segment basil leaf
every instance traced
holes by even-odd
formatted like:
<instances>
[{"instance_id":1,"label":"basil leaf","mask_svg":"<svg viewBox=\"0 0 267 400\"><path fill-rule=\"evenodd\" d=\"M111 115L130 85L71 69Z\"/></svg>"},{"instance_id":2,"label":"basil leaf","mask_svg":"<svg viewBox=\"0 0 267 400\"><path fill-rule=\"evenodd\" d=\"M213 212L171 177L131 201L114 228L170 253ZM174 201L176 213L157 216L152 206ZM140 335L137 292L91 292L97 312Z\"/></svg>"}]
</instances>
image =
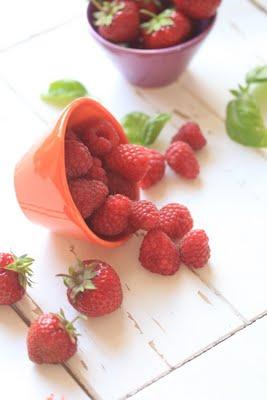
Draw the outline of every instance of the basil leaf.
<instances>
[{"instance_id":1,"label":"basil leaf","mask_svg":"<svg viewBox=\"0 0 267 400\"><path fill-rule=\"evenodd\" d=\"M59 80L53 82L49 85L48 92L45 94L41 95L42 100L57 107L63 108L75 99L77 98L86 96L88 93L85 87L80 82L73 80Z\"/></svg>"},{"instance_id":2,"label":"basil leaf","mask_svg":"<svg viewBox=\"0 0 267 400\"><path fill-rule=\"evenodd\" d=\"M162 113L157 115L156 116L149 119L146 124L145 129L143 140L143 144L146 146L153 144L162 130L166 123L171 119L171 115L166 113Z\"/></svg>"},{"instance_id":3,"label":"basil leaf","mask_svg":"<svg viewBox=\"0 0 267 400\"><path fill-rule=\"evenodd\" d=\"M248 84L255 83L263 82L267 82L267 66L259 66L250 71L246 76L246 81Z\"/></svg>"},{"instance_id":4,"label":"basil leaf","mask_svg":"<svg viewBox=\"0 0 267 400\"><path fill-rule=\"evenodd\" d=\"M227 132L230 137L237 142L244 145L254 147L267 147L267 131L258 105L255 100L251 95L243 93L238 97L230 102L227 107L226 126Z\"/></svg>"},{"instance_id":5,"label":"basil leaf","mask_svg":"<svg viewBox=\"0 0 267 400\"><path fill-rule=\"evenodd\" d=\"M146 114L141 112L133 112L126 115L122 120L122 124L124 128L126 134L130 142L138 145L148 146L154 143L163 128L170 119L172 115L163 113L159 114L154 117L150 117Z\"/></svg>"},{"instance_id":6,"label":"basil leaf","mask_svg":"<svg viewBox=\"0 0 267 400\"><path fill-rule=\"evenodd\" d=\"M143 144L144 129L146 124L149 119L149 116L143 113L139 112L133 112L124 116L122 120L122 124L124 128L126 134L130 142L134 144Z\"/></svg>"}]
</instances>

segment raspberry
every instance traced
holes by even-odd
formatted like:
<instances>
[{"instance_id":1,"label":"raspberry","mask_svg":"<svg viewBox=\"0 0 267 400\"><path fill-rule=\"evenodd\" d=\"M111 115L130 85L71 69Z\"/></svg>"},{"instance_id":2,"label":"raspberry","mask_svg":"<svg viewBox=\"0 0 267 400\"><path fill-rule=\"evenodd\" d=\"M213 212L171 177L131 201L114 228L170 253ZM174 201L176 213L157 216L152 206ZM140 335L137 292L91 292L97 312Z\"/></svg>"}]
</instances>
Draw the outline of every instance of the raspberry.
<instances>
[{"instance_id":1,"label":"raspberry","mask_svg":"<svg viewBox=\"0 0 267 400\"><path fill-rule=\"evenodd\" d=\"M110 171L111 172L107 172L108 181L108 185L110 193L111 194L121 194L128 197L129 199L134 200L138 200L139 196L139 191L137 185L134 183L130 182L118 174Z\"/></svg>"},{"instance_id":2,"label":"raspberry","mask_svg":"<svg viewBox=\"0 0 267 400\"><path fill-rule=\"evenodd\" d=\"M66 132L65 137L66 140L75 140L80 141L79 137L77 135L73 130L69 128Z\"/></svg>"},{"instance_id":3,"label":"raspberry","mask_svg":"<svg viewBox=\"0 0 267 400\"><path fill-rule=\"evenodd\" d=\"M65 140L65 161L66 173L69 178L76 178L80 177L84 175L88 172L91 167L93 162L92 157L89 151L85 145L79 141L75 140Z\"/></svg>"},{"instance_id":4,"label":"raspberry","mask_svg":"<svg viewBox=\"0 0 267 400\"><path fill-rule=\"evenodd\" d=\"M131 211L131 200L126 197L118 194L113 196L109 196L105 202L93 215L89 223L93 231L100 235L109 236L115 236L120 234L127 229L128 225L128 221Z\"/></svg>"},{"instance_id":5,"label":"raspberry","mask_svg":"<svg viewBox=\"0 0 267 400\"><path fill-rule=\"evenodd\" d=\"M151 149L147 149L147 151L149 159L149 164L148 169L145 175L142 180L141 179L140 185L143 189L147 189L155 184L163 178L165 171L165 157L159 152L155 150Z\"/></svg>"},{"instance_id":6,"label":"raspberry","mask_svg":"<svg viewBox=\"0 0 267 400\"><path fill-rule=\"evenodd\" d=\"M89 128L88 127L82 136L82 140L89 149L94 156L102 156L111 152L111 150L119 144L119 136L112 124L110 122L103 120L94 121Z\"/></svg>"},{"instance_id":7,"label":"raspberry","mask_svg":"<svg viewBox=\"0 0 267 400\"><path fill-rule=\"evenodd\" d=\"M207 142L198 124L197 124L193 122L188 122L182 126L179 130L177 134L173 137L171 143L178 142L176 141L181 141L186 143L190 145L193 150L199 150L203 148L206 144Z\"/></svg>"},{"instance_id":8,"label":"raspberry","mask_svg":"<svg viewBox=\"0 0 267 400\"><path fill-rule=\"evenodd\" d=\"M148 159L147 150L143 147L138 145L126 144L121 144L110 153L106 158L107 166L112 170L120 174L128 180L133 182L137 182L141 180L145 174L147 170L149 161Z\"/></svg>"},{"instance_id":9,"label":"raspberry","mask_svg":"<svg viewBox=\"0 0 267 400\"><path fill-rule=\"evenodd\" d=\"M199 164L195 156L191 147L186 143L178 141L172 144L171 144L166 153L166 158L167 162L172 169L177 173L188 179L193 179L197 177L199 173Z\"/></svg>"},{"instance_id":10,"label":"raspberry","mask_svg":"<svg viewBox=\"0 0 267 400\"><path fill-rule=\"evenodd\" d=\"M180 244L180 256L183 263L189 267L202 268L206 264L210 257L209 239L204 230L192 230L184 236Z\"/></svg>"},{"instance_id":11,"label":"raspberry","mask_svg":"<svg viewBox=\"0 0 267 400\"><path fill-rule=\"evenodd\" d=\"M99 159L95 157L93 157L93 164L89 171L86 175L85 177L90 180L97 180L101 181L106 185L108 184L108 180L107 177L106 172L102 166L102 161Z\"/></svg>"},{"instance_id":12,"label":"raspberry","mask_svg":"<svg viewBox=\"0 0 267 400\"><path fill-rule=\"evenodd\" d=\"M81 177L80 179L72 180L69 183L69 187L73 200L81 214L84 219L88 218L105 200L105 199L108 194L108 189L104 183L96 180L92 180L90 181Z\"/></svg>"},{"instance_id":13,"label":"raspberry","mask_svg":"<svg viewBox=\"0 0 267 400\"><path fill-rule=\"evenodd\" d=\"M157 208L152 202L144 200L140 201L137 201L132 203L132 211L129 220L130 223L136 230L141 229L148 231L152 230L152 229L156 228L157 225L159 221L159 212Z\"/></svg>"},{"instance_id":14,"label":"raspberry","mask_svg":"<svg viewBox=\"0 0 267 400\"><path fill-rule=\"evenodd\" d=\"M143 267L154 273L158 273L162 275L172 275L179 269L180 263L179 252L175 245L169 237L163 232L158 229L148 232L143 240L142 244L140 249L139 260Z\"/></svg>"},{"instance_id":15,"label":"raspberry","mask_svg":"<svg viewBox=\"0 0 267 400\"><path fill-rule=\"evenodd\" d=\"M175 239L181 239L188 231L192 229L193 225L193 221L191 215L189 211L185 206L175 203L170 203L162 208L160 211L159 224L159 228L167 234L170 238Z\"/></svg>"}]
</instances>

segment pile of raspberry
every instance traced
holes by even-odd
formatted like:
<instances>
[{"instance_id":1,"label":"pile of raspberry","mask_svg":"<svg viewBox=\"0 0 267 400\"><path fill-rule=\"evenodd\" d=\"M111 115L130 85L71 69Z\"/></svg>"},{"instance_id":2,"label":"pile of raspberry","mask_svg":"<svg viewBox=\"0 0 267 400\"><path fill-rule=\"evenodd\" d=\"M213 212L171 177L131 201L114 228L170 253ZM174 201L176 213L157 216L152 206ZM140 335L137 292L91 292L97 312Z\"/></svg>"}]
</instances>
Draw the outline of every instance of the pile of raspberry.
<instances>
[{"instance_id":1,"label":"pile of raspberry","mask_svg":"<svg viewBox=\"0 0 267 400\"><path fill-rule=\"evenodd\" d=\"M139 187L147 189L162 179L165 173L165 162L178 174L187 179L195 179L199 173L199 165L194 152L205 146L206 141L198 125L191 122L184 124L173 138L171 143L164 155L155 150L136 145L121 143L120 137L112 124L105 120L99 119L88 122L81 127L74 128L67 131L65 141L65 161L66 171L70 192L78 210L90 229L98 236L107 240L115 240L141 230L146 232L141 245L139 259L143 267L153 272L165 275L173 275L179 268L181 261L189 267L200 268L206 264L210 256L209 240L204 230L193 229L193 219L187 207L176 203L168 204L159 210L151 201L139 200Z\"/></svg>"}]
</instances>

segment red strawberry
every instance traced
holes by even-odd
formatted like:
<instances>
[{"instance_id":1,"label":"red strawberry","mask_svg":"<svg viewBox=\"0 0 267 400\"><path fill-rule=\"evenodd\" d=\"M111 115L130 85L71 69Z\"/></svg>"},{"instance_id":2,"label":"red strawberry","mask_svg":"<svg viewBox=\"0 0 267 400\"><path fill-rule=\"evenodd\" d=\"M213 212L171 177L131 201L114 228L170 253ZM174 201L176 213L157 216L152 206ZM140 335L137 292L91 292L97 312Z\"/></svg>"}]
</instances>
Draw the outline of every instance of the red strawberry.
<instances>
[{"instance_id":1,"label":"red strawberry","mask_svg":"<svg viewBox=\"0 0 267 400\"><path fill-rule=\"evenodd\" d=\"M131 200L125 196L117 194L118 195L109 196L105 202L92 216L89 222L89 225L94 232L100 235L107 236L115 236L120 234L127 229L128 225L128 221L131 211Z\"/></svg>"},{"instance_id":2,"label":"red strawberry","mask_svg":"<svg viewBox=\"0 0 267 400\"><path fill-rule=\"evenodd\" d=\"M162 5L160 1L158 0L137 0L137 4L139 8L140 12L140 17L141 21L146 21L150 19L151 19L151 15L149 15L149 13L156 14L162 9ZM143 13L144 10L149 12L147 14Z\"/></svg>"},{"instance_id":3,"label":"red strawberry","mask_svg":"<svg viewBox=\"0 0 267 400\"><path fill-rule=\"evenodd\" d=\"M81 138L84 143L90 151L92 155L99 157L109 153L115 147L119 144L119 136L112 124L108 121L104 120L98 120L91 123L90 127L87 128L83 134L81 134Z\"/></svg>"},{"instance_id":4,"label":"red strawberry","mask_svg":"<svg viewBox=\"0 0 267 400\"><path fill-rule=\"evenodd\" d=\"M77 266L69 268L69 275L58 275L64 277L64 284L68 287L67 294L69 301L74 308L80 312L90 317L98 317L112 312L119 308L122 302L123 295L119 277L115 270L108 264L99 260L86 260L82 261L77 258Z\"/></svg>"},{"instance_id":5,"label":"red strawberry","mask_svg":"<svg viewBox=\"0 0 267 400\"><path fill-rule=\"evenodd\" d=\"M182 12L190 18L197 19L206 19L211 17L216 13L217 9L221 3L221 0L173 0L174 3L177 9L178 10Z\"/></svg>"},{"instance_id":6,"label":"red strawberry","mask_svg":"<svg viewBox=\"0 0 267 400\"><path fill-rule=\"evenodd\" d=\"M60 314L49 313L43 314L36 319L31 325L28 332L27 341L28 353L30 360L37 364L41 364L45 363L50 364L56 364L65 362L77 352L77 335L76 330L73 325L74 321L70 322L66 320L63 310L60 310Z\"/></svg>"},{"instance_id":7,"label":"red strawberry","mask_svg":"<svg viewBox=\"0 0 267 400\"><path fill-rule=\"evenodd\" d=\"M69 188L74 202L79 211L84 219L88 218L97 208L101 206L108 194L108 190L106 186L103 182L95 180L89 180L82 178L78 179L69 181Z\"/></svg>"},{"instance_id":8,"label":"red strawberry","mask_svg":"<svg viewBox=\"0 0 267 400\"><path fill-rule=\"evenodd\" d=\"M203 268L208 261L210 257L209 239L204 230L192 230L184 236L180 244L180 256L185 265L195 268Z\"/></svg>"},{"instance_id":9,"label":"red strawberry","mask_svg":"<svg viewBox=\"0 0 267 400\"><path fill-rule=\"evenodd\" d=\"M147 151L144 147L138 145L128 144L121 144L111 152L113 153L108 154L105 160L107 165L111 170L116 172L120 174L125 178L132 182L137 182L141 180L145 174L148 168L149 162Z\"/></svg>"},{"instance_id":10,"label":"red strawberry","mask_svg":"<svg viewBox=\"0 0 267 400\"><path fill-rule=\"evenodd\" d=\"M192 149L188 144L181 141L177 141L170 145L166 152L166 159L168 164L176 173L181 175L187 179L194 179L198 176L200 169L199 164Z\"/></svg>"},{"instance_id":11,"label":"red strawberry","mask_svg":"<svg viewBox=\"0 0 267 400\"><path fill-rule=\"evenodd\" d=\"M193 122L187 122L181 127L176 135L172 138L171 143L178 142L176 141L181 141L186 143L190 145L192 149L196 151L201 149L205 146L207 142L204 136L203 135L199 125Z\"/></svg>"},{"instance_id":12,"label":"red strawberry","mask_svg":"<svg viewBox=\"0 0 267 400\"><path fill-rule=\"evenodd\" d=\"M107 177L106 172L102 166L102 162L99 158L93 157L93 164L89 171L85 176L86 179L91 180L96 180L101 181L106 185L108 184L108 180Z\"/></svg>"},{"instance_id":13,"label":"red strawberry","mask_svg":"<svg viewBox=\"0 0 267 400\"><path fill-rule=\"evenodd\" d=\"M33 273L30 267L34 260L26 255L20 256L22 257L17 257L13 254L7 253L0 253L0 305L8 305L13 304L21 299L25 293L25 289L27 285L31 286L32 283L31 278Z\"/></svg>"},{"instance_id":14,"label":"red strawberry","mask_svg":"<svg viewBox=\"0 0 267 400\"><path fill-rule=\"evenodd\" d=\"M139 197L139 192L137 184L129 181L121 176L121 175L114 172L109 171L108 173L107 171L108 183L108 187L111 195L112 194L121 194L127 197L132 200L137 200Z\"/></svg>"},{"instance_id":15,"label":"red strawberry","mask_svg":"<svg viewBox=\"0 0 267 400\"><path fill-rule=\"evenodd\" d=\"M156 206L152 202L144 200L140 200L142 201L137 201L132 203L132 209L129 221L132 227L136 230L141 229L149 231L157 227L159 220L159 212Z\"/></svg>"},{"instance_id":16,"label":"red strawberry","mask_svg":"<svg viewBox=\"0 0 267 400\"><path fill-rule=\"evenodd\" d=\"M175 245L169 237L163 232L159 230L152 230L148 232L143 240L140 250L139 260L143 267L149 270L149 271L163 275L173 275L179 268L180 264L179 253Z\"/></svg>"},{"instance_id":17,"label":"red strawberry","mask_svg":"<svg viewBox=\"0 0 267 400\"><path fill-rule=\"evenodd\" d=\"M139 10L137 4L133 1L124 1L124 0L108 2L106 0L101 6L96 0L92 1L98 10L98 11L94 13L95 20L95 24L98 28L98 31L101 36L110 41L115 43L124 42L129 42L133 41L138 37L140 20L139 15Z\"/></svg>"},{"instance_id":18,"label":"red strawberry","mask_svg":"<svg viewBox=\"0 0 267 400\"><path fill-rule=\"evenodd\" d=\"M81 142L77 140L65 140L65 159L66 173L69 178L76 178L80 177L84 175L88 172L92 165L92 157L87 147Z\"/></svg>"},{"instance_id":19,"label":"red strawberry","mask_svg":"<svg viewBox=\"0 0 267 400\"><path fill-rule=\"evenodd\" d=\"M180 204L174 203L170 203L162 208L160 211L159 224L159 228L167 234L171 238L174 240L177 239L181 239L193 226L193 220L189 211L188 208Z\"/></svg>"},{"instance_id":20,"label":"red strawberry","mask_svg":"<svg viewBox=\"0 0 267 400\"><path fill-rule=\"evenodd\" d=\"M192 31L192 24L190 20L185 16L181 13L171 9L167 9L159 14L154 16L150 21L146 22L141 25L141 34L144 48L151 49L164 48L173 46L178 44L186 40L189 36Z\"/></svg>"},{"instance_id":21,"label":"red strawberry","mask_svg":"<svg viewBox=\"0 0 267 400\"><path fill-rule=\"evenodd\" d=\"M159 152L155 150L151 149L147 149L148 156L149 160L149 164L148 169L145 175L142 179L140 183L141 188L143 189L147 189L155 184L160 181L163 177L165 173L165 157Z\"/></svg>"}]
</instances>

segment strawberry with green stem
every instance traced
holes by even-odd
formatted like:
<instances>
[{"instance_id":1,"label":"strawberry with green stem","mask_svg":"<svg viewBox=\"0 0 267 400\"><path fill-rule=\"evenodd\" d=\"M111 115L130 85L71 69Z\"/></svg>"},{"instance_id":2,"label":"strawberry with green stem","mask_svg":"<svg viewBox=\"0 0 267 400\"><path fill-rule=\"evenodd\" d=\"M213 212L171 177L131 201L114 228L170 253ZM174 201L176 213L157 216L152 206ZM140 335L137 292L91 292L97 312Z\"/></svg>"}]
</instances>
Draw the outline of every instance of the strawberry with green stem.
<instances>
[{"instance_id":1,"label":"strawberry with green stem","mask_svg":"<svg viewBox=\"0 0 267 400\"><path fill-rule=\"evenodd\" d=\"M34 260L26 255L27 254L18 257L12 253L0 253L0 305L10 305L15 303L18 301L24 296L27 285L31 286L33 282L31 280L33 273L31 266Z\"/></svg>"},{"instance_id":2,"label":"strawberry with green stem","mask_svg":"<svg viewBox=\"0 0 267 400\"><path fill-rule=\"evenodd\" d=\"M145 10L140 11L147 15L151 15L151 19L141 25L141 35L143 43L143 47L149 49L153 49L170 47L178 44L184 41L188 38L192 31L192 24L190 20L185 16L183 14L172 9L167 9L157 15Z\"/></svg>"},{"instance_id":3,"label":"strawberry with green stem","mask_svg":"<svg viewBox=\"0 0 267 400\"><path fill-rule=\"evenodd\" d=\"M158 14L162 9L163 8L160 0L138 0L136 1L140 11L140 20L143 22L148 20L152 17L149 15L147 15L141 11L144 10L145 10L150 12L154 14Z\"/></svg>"},{"instance_id":4,"label":"strawberry with green stem","mask_svg":"<svg viewBox=\"0 0 267 400\"><path fill-rule=\"evenodd\" d=\"M74 322L81 317L77 316L71 321L67 320L62 308L58 314L50 313L46 313L39 316L31 325L28 332L27 339L28 354L31 361L38 364L48 363L49 364L56 364L65 362L77 352L77 340L78 334L74 326Z\"/></svg>"},{"instance_id":5,"label":"strawberry with green stem","mask_svg":"<svg viewBox=\"0 0 267 400\"><path fill-rule=\"evenodd\" d=\"M83 314L92 317L101 316L115 311L122 304L122 290L119 277L115 270L108 264L99 260L80 260L75 253L73 249L70 250L76 255L76 265L69 268L68 274L62 274L56 275L64 278L64 283L67 287L67 294L70 304L77 310Z\"/></svg>"},{"instance_id":6,"label":"strawberry with green stem","mask_svg":"<svg viewBox=\"0 0 267 400\"><path fill-rule=\"evenodd\" d=\"M91 0L97 10L94 14L95 23L94 23L97 28L100 35L107 40L115 43L126 42L131 42L137 39L139 32L139 27L140 21L138 5L133 1L116 0L109 2L105 0L102 4L95 0Z\"/></svg>"}]
</instances>

